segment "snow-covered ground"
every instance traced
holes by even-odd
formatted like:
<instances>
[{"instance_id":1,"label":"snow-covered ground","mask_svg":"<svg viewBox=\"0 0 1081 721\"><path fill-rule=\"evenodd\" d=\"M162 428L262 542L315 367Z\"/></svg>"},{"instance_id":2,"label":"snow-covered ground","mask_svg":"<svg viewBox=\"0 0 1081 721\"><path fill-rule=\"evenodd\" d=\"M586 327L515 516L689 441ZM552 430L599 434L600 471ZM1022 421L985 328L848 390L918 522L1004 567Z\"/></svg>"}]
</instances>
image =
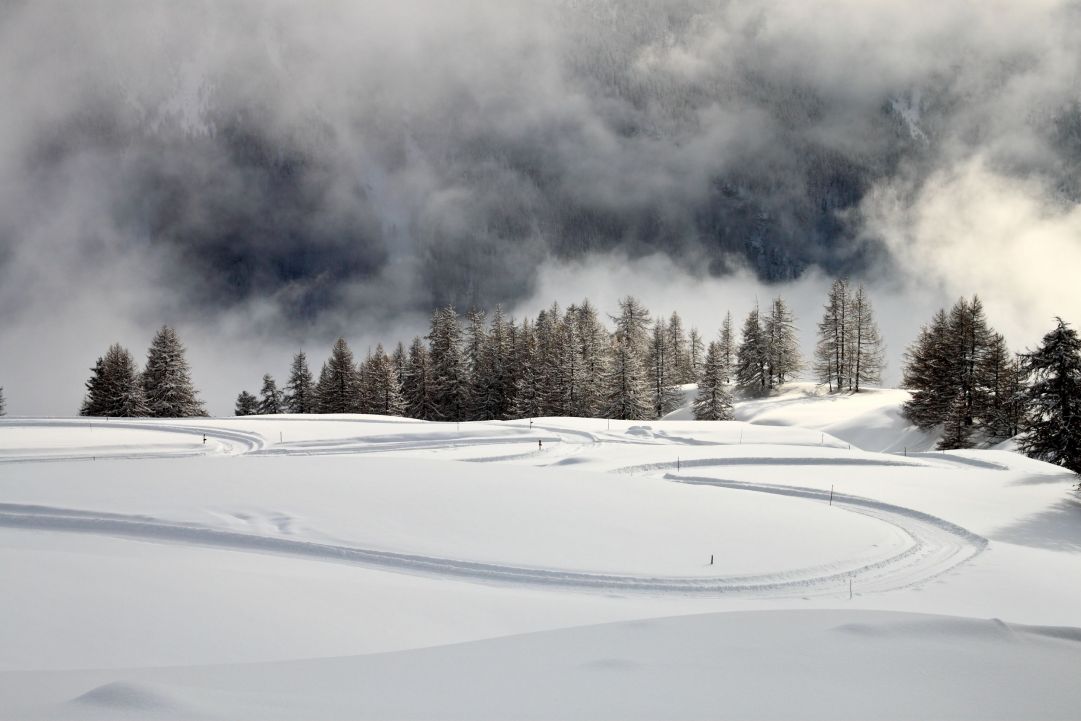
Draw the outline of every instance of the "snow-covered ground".
<instances>
[{"instance_id":1,"label":"snow-covered ground","mask_svg":"<svg viewBox=\"0 0 1081 721\"><path fill-rule=\"evenodd\" d=\"M833 397L797 383L777 397L738 403L736 422L696 423L685 408L656 423L554 418L456 425L362 416L300 416L172 421L0 419L0 718L449 718L1076 718L1081 711L1081 512L1069 473L1004 450L933 453L934 439L906 426L897 411L905 393L886 389Z\"/></svg>"}]
</instances>

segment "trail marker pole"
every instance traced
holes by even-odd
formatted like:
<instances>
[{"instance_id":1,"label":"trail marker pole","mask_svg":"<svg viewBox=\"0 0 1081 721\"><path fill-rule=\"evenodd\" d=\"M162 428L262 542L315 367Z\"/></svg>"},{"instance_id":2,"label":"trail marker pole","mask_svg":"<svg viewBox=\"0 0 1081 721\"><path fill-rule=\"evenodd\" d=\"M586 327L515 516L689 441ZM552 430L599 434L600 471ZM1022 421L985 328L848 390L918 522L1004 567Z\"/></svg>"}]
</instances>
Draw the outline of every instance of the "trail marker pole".
<instances>
[{"instance_id":1,"label":"trail marker pole","mask_svg":"<svg viewBox=\"0 0 1081 721\"><path fill-rule=\"evenodd\" d=\"M715 555L711 554L710 563L711 566L714 565L714 556Z\"/></svg>"},{"instance_id":2,"label":"trail marker pole","mask_svg":"<svg viewBox=\"0 0 1081 721\"><path fill-rule=\"evenodd\" d=\"M834 487L831 483L831 487L829 499L829 506L832 507L832 501L834 493Z\"/></svg>"},{"instance_id":3,"label":"trail marker pole","mask_svg":"<svg viewBox=\"0 0 1081 721\"><path fill-rule=\"evenodd\" d=\"M852 587L853 583L852 578L850 575L849 582L849 599L852 600L853 596L853 592Z\"/></svg>"},{"instance_id":4,"label":"trail marker pole","mask_svg":"<svg viewBox=\"0 0 1081 721\"><path fill-rule=\"evenodd\" d=\"M280 431L279 435L280 437L280 443L283 443L283 432Z\"/></svg>"},{"instance_id":5,"label":"trail marker pole","mask_svg":"<svg viewBox=\"0 0 1081 721\"><path fill-rule=\"evenodd\" d=\"M677 472L680 471L680 459L677 455Z\"/></svg>"}]
</instances>

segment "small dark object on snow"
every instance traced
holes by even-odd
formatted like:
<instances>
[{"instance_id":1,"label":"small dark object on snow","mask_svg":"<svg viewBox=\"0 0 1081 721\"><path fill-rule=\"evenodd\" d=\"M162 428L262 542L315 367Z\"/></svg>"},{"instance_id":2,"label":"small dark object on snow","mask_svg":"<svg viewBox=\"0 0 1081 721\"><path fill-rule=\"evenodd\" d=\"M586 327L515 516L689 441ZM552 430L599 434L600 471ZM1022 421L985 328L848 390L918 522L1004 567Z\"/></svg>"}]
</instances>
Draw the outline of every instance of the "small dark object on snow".
<instances>
[{"instance_id":1,"label":"small dark object on snow","mask_svg":"<svg viewBox=\"0 0 1081 721\"><path fill-rule=\"evenodd\" d=\"M542 440L540 439L538 439L538 450L541 450L542 448Z\"/></svg>"},{"instance_id":2,"label":"small dark object on snow","mask_svg":"<svg viewBox=\"0 0 1081 721\"><path fill-rule=\"evenodd\" d=\"M205 433L203 435L203 441L204 445L205 445L207 441L207 437Z\"/></svg>"}]
</instances>

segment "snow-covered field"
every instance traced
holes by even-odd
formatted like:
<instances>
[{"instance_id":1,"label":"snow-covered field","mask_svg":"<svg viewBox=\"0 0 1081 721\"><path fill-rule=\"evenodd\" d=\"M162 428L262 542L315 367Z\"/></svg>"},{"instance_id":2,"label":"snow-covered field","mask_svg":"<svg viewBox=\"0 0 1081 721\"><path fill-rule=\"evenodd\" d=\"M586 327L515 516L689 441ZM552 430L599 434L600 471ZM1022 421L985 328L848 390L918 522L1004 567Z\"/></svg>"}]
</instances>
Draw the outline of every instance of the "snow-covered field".
<instances>
[{"instance_id":1,"label":"snow-covered field","mask_svg":"<svg viewBox=\"0 0 1081 721\"><path fill-rule=\"evenodd\" d=\"M0 718L447 719L808 718L1079 718L1081 709L1081 512L1069 473L1003 450L934 453L934 439L905 426L897 411L905 393L886 389L826 398L802 383L777 397L737 404L737 422L696 424L685 409L655 423L553 418L530 421L442 424L364 416L288 416L170 421L0 419Z\"/></svg>"}]
</instances>

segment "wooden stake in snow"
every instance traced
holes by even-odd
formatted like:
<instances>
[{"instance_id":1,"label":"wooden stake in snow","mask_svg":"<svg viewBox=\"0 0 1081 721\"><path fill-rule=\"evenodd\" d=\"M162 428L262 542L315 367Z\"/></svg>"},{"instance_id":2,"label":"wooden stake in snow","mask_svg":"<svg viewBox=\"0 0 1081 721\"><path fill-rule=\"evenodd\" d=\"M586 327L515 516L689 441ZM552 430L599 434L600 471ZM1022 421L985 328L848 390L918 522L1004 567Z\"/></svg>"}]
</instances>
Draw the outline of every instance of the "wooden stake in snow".
<instances>
[{"instance_id":1,"label":"wooden stake in snow","mask_svg":"<svg viewBox=\"0 0 1081 721\"><path fill-rule=\"evenodd\" d=\"M677 473L680 469L680 459L677 455Z\"/></svg>"},{"instance_id":2,"label":"wooden stake in snow","mask_svg":"<svg viewBox=\"0 0 1081 721\"><path fill-rule=\"evenodd\" d=\"M831 483L831 489L829 499L829 504L830 508L832 506L832 502L834 491L834 487Z\"/></svg>"},{"instance_id":3,"label":"wooden stake in snow","mask_svg":"<svg viewBox=\"0 0 1081 721\"><path fill-rule=\"evenodd\" d=\"M849 589L850 595L849 594L850 601L853 597L853 592L852 587L853 581L851 576L850 575L849 582Z\"/></svg>"},{"instance_id":4,"label":"wooden stake in snow","mask_svg":"<svg viewBox=\"0 0 1081 721\"><path fill-rule=\"evenodd\" d=\"M714 565L714 556L715 555L711 554L710 564L711 566Z\"/></svg>"}]
</instances>

